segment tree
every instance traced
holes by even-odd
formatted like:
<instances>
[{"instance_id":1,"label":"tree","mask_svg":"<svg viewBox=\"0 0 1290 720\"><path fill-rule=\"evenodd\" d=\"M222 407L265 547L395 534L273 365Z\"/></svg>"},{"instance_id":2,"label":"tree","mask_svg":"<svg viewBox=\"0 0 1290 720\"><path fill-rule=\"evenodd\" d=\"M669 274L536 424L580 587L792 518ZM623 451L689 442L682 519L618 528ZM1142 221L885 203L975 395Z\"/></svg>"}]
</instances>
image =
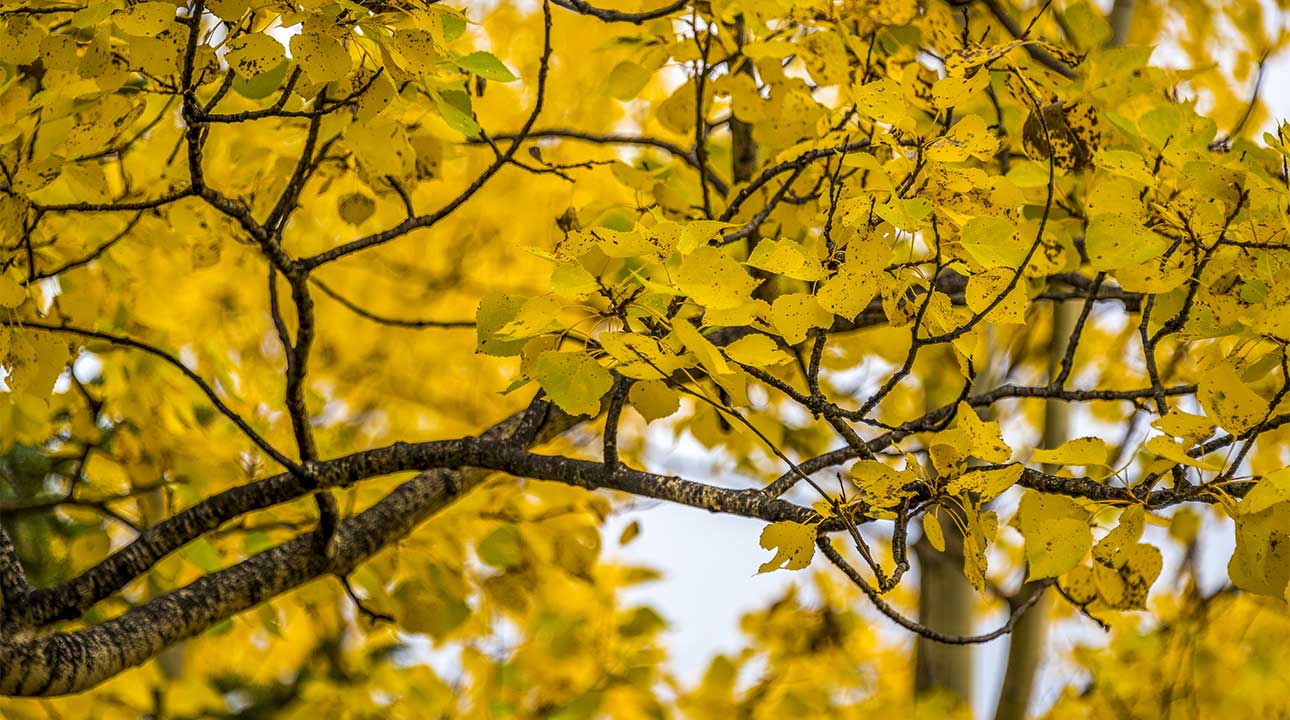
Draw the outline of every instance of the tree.
<instances>
[{"instance_id":1,"label":"tree","mask_svg":"<svg viewBox=\"0 0 1290 720\"><path fill-rule=\"evenodd\" d=\"M1110 646L1069 655L1091 678L1052 713L1153 717L1162 705L1199 717L1236 704L1263 716L1290 710L1279 666L1290 567L1290 407L1287 125L1256 138L1264 60L1286 40L1255 4L1121 3L1109 21L1094 4L876 0L692 3L617 9L570 0L470 12L430 2L73 2L0 2L0 350L6 390L0 398L0 694L73 698L0 700L5 717L406 716L530 717L807 716L964 711L963 662L916 682L908 648L879 632L887 619L932 644L966 646L1004 638L1041 600L1056 622L1106 627ZM713 661L702 679L669 676L658 611L624 603L619 592L656 571L599 562L603 521L634 498L658 499L763 522L764 572L812 568L810 587L744 619L748 649ZM650 472L645 454L686 432L740 470L743 488ZM988 631L943 626L930 606L915 609L909 545L921 536L922 577L961 575L976 595L946 605L969 626L986 611L1002 620ZM1213 592L1201 584L1203 524L1235 521L1228 584ZM1039 656L1015 653L1002 717L1024 714ZM420 634L453 656L454 672L432 670L410 639ZM1176 22L1226 33L1168 34Z\"/></svg>"}]
</instances>

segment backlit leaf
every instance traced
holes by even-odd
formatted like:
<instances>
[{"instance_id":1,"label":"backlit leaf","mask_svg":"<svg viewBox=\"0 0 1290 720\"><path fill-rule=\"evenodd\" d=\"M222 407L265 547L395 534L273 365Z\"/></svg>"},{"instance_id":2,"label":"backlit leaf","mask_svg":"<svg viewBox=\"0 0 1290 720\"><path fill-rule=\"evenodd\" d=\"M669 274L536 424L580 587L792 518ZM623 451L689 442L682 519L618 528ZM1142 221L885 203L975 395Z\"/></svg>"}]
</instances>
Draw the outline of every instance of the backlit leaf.
<instances>
[{"instance_id":1,"label":"backlit leaf","mask_svg":"<svg viewBox=\"0 0 1290 720\"><path fill-rule=\"evenodd\" d=\"M1072 499L1058 495L1048 495L1028 490L1022 497L1017 518L1017 526L1025 539L1025 555L1028 567L1027 579L1032 580L1058 576L1074 568L1089 551L1093 543L1088 512Z\"/></svg>"},{"instance_id":2,"label":"backlit leaf","mask_svg":"<svg viewBox=\"0 0 1290 720\"><path fill-rule=\"evenodd\" d=\"M816 531L814 527L791 521L779 521L766 526L760 535L760 545L765 549L775 551L774 557L759 566L758 573L764 573L779 569L798 570L806 568L814 555Z\"/></svg>"}]
</instances>

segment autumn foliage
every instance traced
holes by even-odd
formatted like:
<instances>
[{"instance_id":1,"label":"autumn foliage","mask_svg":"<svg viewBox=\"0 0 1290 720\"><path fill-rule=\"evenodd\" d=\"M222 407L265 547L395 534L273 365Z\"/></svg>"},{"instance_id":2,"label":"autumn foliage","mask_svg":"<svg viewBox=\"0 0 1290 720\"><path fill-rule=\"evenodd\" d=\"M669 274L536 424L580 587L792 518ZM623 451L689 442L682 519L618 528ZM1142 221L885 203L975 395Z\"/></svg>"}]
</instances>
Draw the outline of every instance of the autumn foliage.
<instances>
[{"instance_id":1,"label":"autumn foliage","mask_svg":"<svg viewBox=\"0 0 1290 720\"><path fill-rule=\"evenodd\" d=\"M1068 1L858 0L484 3L237 0L0 2L0 692L7 717L897 717L970 712L954 693L923 685L906 640L954 645L1006 642L1018 628L1094 639L1052 646L1002 682L1052 717L1273 716L1290 712L1285 666L1290 588L1290 128L1267 119L1259 98L1266 62L1287 40L1258 2ZM765 561L747 572L805 571L796 591L744 618L745 650L713 658L703 677L677 677L667 666L666 609L626 604L622 591L668 571L604 561L601 547L650 532L648 511L611 538L606 520L646 497L760 522ZM968 633L935 626L915 588L931 562L948 562L972 590L956 600L980 620ZM709 466L667 476L651 464L686 435L741 482L720 484ZM1080 678L1034 702L1030 684L1041 663Z\"/></svg>"}]
</instances>

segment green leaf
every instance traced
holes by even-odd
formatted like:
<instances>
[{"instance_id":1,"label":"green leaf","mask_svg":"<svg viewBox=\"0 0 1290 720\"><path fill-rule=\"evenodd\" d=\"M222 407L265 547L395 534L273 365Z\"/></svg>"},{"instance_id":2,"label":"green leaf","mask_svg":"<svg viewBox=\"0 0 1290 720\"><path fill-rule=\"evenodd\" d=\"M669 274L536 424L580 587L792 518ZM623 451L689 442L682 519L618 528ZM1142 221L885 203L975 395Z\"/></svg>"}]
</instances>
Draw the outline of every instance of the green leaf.
<instances>
[{"instance_id":1,"label":"green leaf","mask_svg":"<svg viewBox=\"0 0 1290 720\"><path fill-rule=\"evenodd\" d=\"M517 79L515 75L496 57L490 53L483 51L477 51L463 57L457 58L456 62L459 67L469 72L489 80L506 83Z\"/></svg>"},{"instance_id":2,"label":"green leaf","mask_svg":"<svg viewBox=\"0 0 1290 720\"><path fill-rule=\"evenodd\" d=\"M607 93L610 97L623 101L628 101L635 98L651 77L651 73L639 64L629 61L624 61L619 63L611 70L608 78Z\"/></svg>"},{"instance_id":3,"label":"green leaf","mask_svg":"<svg viewBox=\"0 0 1290 720\"><path fill-rule=\"evenodd\" d=\"M1128 216L1116 213L1106 213L1090 220L1085 235L1086 251L1093 269L1100 271L1106 271L1135 266L1160 255L1168 245L1166 239L1149 230L1140 222Z\"/></svg>"},{"instance_id":4,"label":"green leaf","mask_svg":"<svg viewBox=\"0 0 1290 720\"><path fill-rule=\"evenodd\" d=\"M1010 268L1015 269L1021 266L1029 250L1029 244L1021 239L1015 223L1005 217L991 216L982 216L969 219L962 227L961 240L965 250L978 262L987 269L998 268Z\"/></svg>"},{"instance_id":5,"label":"green leaf","mask_svg":"<svg viewBox=\"0 0 1290 720\"><path fill-rule=\"evenodd\" d=\"M248 99L257 100L266 98L281 86L286 77L290 65L289 61L283 59L271 69L248 79L244 78L239 75L235 76L232 86L237 93Z\"/></svg>"},{"instance_id":6,"label":"green leaf","mask_svg":"<svg viewBox=\"0 0 1290 720\"><path fill-rule=\"evenodd\" d=\"M525 297L499 294L492 294L482 299L476 312L477 352L489 355L503 357L520 355L526 340L498 337L499 331L514 320L527 301Z\"/></svg>"},{"instance_id":7,"label":"green leaf","mask_svg":"<svg viewBox=\"0 0 1290 720\"><path fill-rule=\"evenodd\" d=\"M219 571L223 566L223 561L221 555L208 539L203 537L196 540L184 547L183 553L192 563L205 572L209 573Z\"/></svg>"},{"instance_id":8,"label":"green leaf","mask_svg":"<svg viewBox=\"0 0 1290 720\"><path fill-rule=\"evenodd\" d=\"M482 130L472 115L440 97L436 96L435 105L441 117L448 126L467 137L477 137Z\"/></svg>"},{"instance_id":9,"label":"green leaf","mask_svg":"<svg viewBox=\"0 0 1290 720\"><path fill-rule=\"evenodd\" d=\"M524 561L522 544L523 540L519 530L515 525L507 523L499 526L481 540L478 544L476 549L481 561L492 567L503 570L520 567Z\"/></svg>"},{"instance_id":10,"label":"green leaf","mask_svg":"<svg viewBox=\"0 0 1290 720\"><path fill-rule=\"evenodd\" d=\"M539 355L534 367L534 377L554 403L570 415L596 415L600 410L600 400L613 386L612 374L584 352L547 351Z\"/></svg>"},{"instance_id":11,"label":"green leaf","mask_svg":"<svg viewBox=\"0 0 1290 720\"><path fill-rule=\"evenodd\" d=\"M888 201L877 205L874 210L877 215L899 229L911 232L918 230L926 224L925 220L931 215L932 207L927 201L921 198L893 198Z\"/></svg>"}]
</instances>

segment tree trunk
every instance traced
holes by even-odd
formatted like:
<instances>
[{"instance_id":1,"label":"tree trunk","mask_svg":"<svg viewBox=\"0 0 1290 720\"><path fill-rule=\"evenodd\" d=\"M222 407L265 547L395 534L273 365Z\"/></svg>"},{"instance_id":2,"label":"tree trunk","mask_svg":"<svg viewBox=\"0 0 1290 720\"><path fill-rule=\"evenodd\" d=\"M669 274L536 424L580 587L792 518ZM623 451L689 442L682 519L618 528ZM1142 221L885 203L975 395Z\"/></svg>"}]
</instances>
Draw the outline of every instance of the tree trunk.
<instances>
[{"instance_id":1,"label":"tree trunk","mask_svg":"<svg viewBox=\"0 0 1290 720\"><path fill-rule=\"evenodd\" d=\"M942 522L946 551L942 553L932 548L924 536L913 545L919 564L919 622L942 633L971 634L973 630L974 591L963 574L962 536L955 522ZM944 645L919 636L916 640L915 694L920 696L940 692L948 692L956 696L967 706L971 705L973 694L973 645Z\"/></svg>"},{"instance_id":2,"label":"tree trunk","mask_svg":"<svg viewBox=\"0 0 1290 720\"><path fill-rule=\"evenodd\" d=\"M1028 610L1016 624L1010 636L1006 669L995 714L995 720L1024 720L1032 698L1035 678L1043 657L1048 626L1049 598L1044 597ZM1058 375L1063 356L1079 310L1073 303L1054 304L1052 322L1052 337L1049 344L1048 375L1050 380ZM1048 400L1045 406L1044 425L1042 431L1042 447L1052 448L1066 441L1069 436L1069 416L1064 403ZM1024 583L1015 597L1019 599L1027 598L1038 589L1031 583ZM1045 472L1056 472L1058 468L1045 466Z\"/></svg>"}]
</instances>

